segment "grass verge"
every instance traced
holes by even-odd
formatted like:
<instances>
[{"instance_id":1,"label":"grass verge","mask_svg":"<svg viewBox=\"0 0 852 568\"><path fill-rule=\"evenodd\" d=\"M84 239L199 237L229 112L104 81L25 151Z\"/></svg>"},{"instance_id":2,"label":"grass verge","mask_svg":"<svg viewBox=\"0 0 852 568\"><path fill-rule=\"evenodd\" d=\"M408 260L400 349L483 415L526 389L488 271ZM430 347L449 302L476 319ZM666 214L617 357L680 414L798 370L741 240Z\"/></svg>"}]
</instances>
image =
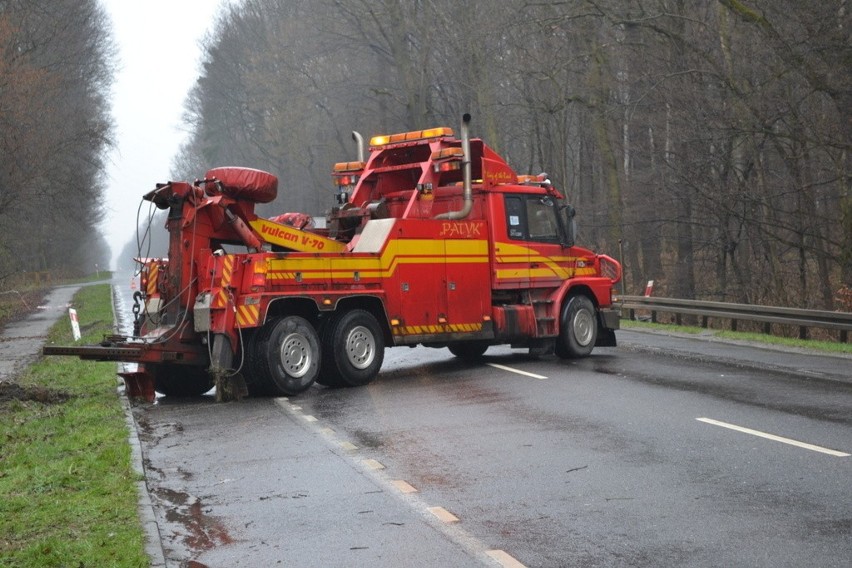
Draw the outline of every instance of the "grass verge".
<instances>
[{"instance_id":1,"label":"grass verge","mask_svg":"<svg viewBox=\"0 0 852 568\"><path fill-rule=\"evenodd\" d=\"M622 328L637 328L691 334L703 334L721 338L754 342L828 352L833 353L852 354L852 344L817 340L803 340L795 338L789 338L750 332L735 332L724 330L708 329L690 326L680 326L669 324L663 324L622 319L620 323Z\"/></svg>"},{"instance_id":2,"label":"grass verge","mask_svg":"<svg viewBox=\"0 0 852 568\"><path fill-rule=\"evenodd\" d=\"M0 397L0 567L72 566L76 567L143 567L149 563L144 550L144 538L137 512L136 475L132 468L124 414L116 393L116 367L114 363L97 363L62 357L45 357L28 369L15 385L4 385L5 396ZM81 289L74 300L84 334L81 343L95 343L112 330L113 318L109 285L97 285ZM73 344L68 323L63 317L50 333L47 340L59 344Z\"/></svg>"}]
</instances>

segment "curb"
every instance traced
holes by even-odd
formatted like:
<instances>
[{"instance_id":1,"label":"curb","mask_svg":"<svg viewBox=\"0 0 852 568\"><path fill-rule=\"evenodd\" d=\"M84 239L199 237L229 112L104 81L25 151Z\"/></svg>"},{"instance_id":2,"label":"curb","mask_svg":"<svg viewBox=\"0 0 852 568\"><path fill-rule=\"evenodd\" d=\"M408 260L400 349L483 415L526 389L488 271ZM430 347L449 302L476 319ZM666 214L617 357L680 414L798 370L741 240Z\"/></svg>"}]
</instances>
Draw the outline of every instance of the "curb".
<instances>
[{"instance_id":1,"label":"curb","mask_svg":"<svg viewBox=\"0 0 852 568\"><path fill-rule=\"evenodd\" d=\"M131 464L135 474L142 479L136 482L138 497L137 511L145 536L145 552L149 559L151 568L167 568L161 534L148 488L143 459L142 449L135 420L130 402L126 395L125 388L120 379L116 391L124 412L128 433L128 442L131 452ZM120 326L116 309L116 301L118 297L113 286L111 286L112 305L115 325Z\"/></svg>"},{"instance_id":2,"label":"curb","mask_svg":"<svg viewBox=\"0 0 852 568\"><path fill-rule=\"evenodd\" d=\"M142 451L135 420L132 413L132 409L123 385L119 385L116 390L123 409L128 430L128 441L131 452L131 463L135 474L143 479L136 482L138 497L138 514L145 536L145 552L150 560L149 566L153 568L165 568L166 564L161 535L154 510L154 506L149 494L146 479Z\"/></svg>"}]
</instances>

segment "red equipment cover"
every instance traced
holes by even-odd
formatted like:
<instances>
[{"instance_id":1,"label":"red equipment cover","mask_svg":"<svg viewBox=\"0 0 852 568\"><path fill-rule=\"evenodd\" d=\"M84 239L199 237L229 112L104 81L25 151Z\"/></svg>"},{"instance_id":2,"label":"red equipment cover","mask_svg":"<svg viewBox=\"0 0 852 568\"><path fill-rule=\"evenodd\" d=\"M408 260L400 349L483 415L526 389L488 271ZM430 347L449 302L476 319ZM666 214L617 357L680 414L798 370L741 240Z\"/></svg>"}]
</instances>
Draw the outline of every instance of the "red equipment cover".
<instances>
[{"instance_id":1,"label":"red equipment cover","mask_svg":"<svg viewBox=\"0 0 852 568\"><path fill-rule=\"evenodd\" d=\"M310 228L314 227L314 221L312 217L303 213L293 212L289 212L269 218L269 220L276 223L289 225L298 229Z\"/></svg>"},{"instance_id":2,"label":"red equipment cover","mask_svg":"<svg viewBox=\"0 0 852 568\"><path fill-rule=\"evenodd\" d=\"M219 182L222 193L235 199L243 199L259 203L268 203L273 201L277 196L278 181L276 176L267 172L251 168L237 167L218 167L208 171L204 177L208 180L215 180Z\"/></svg>"}]
</instances>

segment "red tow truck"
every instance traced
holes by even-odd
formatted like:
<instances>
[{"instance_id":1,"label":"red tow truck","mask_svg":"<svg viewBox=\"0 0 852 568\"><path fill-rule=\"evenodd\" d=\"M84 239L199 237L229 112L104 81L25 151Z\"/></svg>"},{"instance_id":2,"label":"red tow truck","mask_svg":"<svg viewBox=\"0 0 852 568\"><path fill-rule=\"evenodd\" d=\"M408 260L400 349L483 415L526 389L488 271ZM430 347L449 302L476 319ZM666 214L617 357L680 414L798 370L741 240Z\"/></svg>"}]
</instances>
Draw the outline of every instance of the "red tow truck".
<instances>
[{"instance_id":1,"label":"red tow truck","mask_svg":"<svg viewBox=\"0 0 852 568\"><path fill-rule=\"evenodd\" d=\"M279 181L272 174L248 168L214 168L199 181L161 183L143 197L167 212L168 258L142 260L133 336L109 336L99 345L69 347L45 346L44 354L138 363L138 370L124 373L129 395L153 398L155 390L167 395L190 396L204 393L214 385L256 395L295 395L316 383L328 386L356 386L370 383L380 371L386 346L447 347L456 357L480 358L491 345L505 344L565 358L589 356L595 346L614 346L620 317L613 307L614 286L622 276L618 261L575 245L574 210L544 175L519 175L482 140L468 137L469 115L464 115L459 138L447 127L373 137L365 154L363 139L356 133L358 160L335 164L332 175L338 192L324 227L315 227L311 217L297 212L264 219L255 214L255 205L275 200Z\"/></svg>"}]
</instances>

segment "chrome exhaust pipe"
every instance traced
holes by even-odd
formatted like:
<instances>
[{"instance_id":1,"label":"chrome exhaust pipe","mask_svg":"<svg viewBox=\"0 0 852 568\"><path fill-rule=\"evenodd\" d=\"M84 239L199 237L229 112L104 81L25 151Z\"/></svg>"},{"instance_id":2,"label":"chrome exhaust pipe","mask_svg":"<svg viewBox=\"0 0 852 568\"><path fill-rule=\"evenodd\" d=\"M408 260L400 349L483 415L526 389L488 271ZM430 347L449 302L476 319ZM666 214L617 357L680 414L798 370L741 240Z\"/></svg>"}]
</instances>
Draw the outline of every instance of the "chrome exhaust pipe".
<instances>
[{"instance_id":1,"label":"chrome exhaust pipe","mask_svg":"<svg viewBox=\"0 0 852 568\"><path fill-rule=\"evenodd\" d=\"M460 131L463 155L462 159L463 181L463 194L464 204L461 210L452 211L436 216L435 219L443 219L458 220L466 218L471 212L473 203L472 196L472 183L469 128L469 124L471 117L469 113L465 113L462 118L461 130Z\"/></svg>"}]
</instances>

